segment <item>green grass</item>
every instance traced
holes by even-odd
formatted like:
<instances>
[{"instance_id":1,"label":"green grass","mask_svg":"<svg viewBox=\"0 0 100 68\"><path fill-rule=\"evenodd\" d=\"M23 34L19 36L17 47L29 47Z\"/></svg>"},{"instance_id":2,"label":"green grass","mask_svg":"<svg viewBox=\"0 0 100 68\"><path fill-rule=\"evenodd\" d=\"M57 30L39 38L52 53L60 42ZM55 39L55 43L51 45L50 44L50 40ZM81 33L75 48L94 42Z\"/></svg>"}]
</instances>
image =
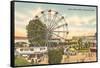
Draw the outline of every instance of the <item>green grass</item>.
<instances>
[{"instance_id":1,"label":"green grass","mask_svg":"<svg viewBox=\"0 0 100 68\"><path fill-rule=\"evenodd\" d=\"M27 62L27 60L22 57L15 57L15 66L20 66L31 65L31 63Z\"/></svg>"}]
</instances>

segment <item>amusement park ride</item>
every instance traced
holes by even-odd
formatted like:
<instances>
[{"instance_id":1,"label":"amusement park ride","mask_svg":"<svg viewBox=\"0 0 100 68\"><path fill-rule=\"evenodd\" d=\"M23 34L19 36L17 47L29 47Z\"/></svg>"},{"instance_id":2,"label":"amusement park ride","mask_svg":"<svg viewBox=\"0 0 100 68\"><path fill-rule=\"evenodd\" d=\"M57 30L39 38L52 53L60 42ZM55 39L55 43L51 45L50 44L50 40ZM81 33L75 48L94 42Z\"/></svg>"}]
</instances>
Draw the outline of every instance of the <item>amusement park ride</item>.
<instances>
[{"instance_id":1,"label":"amusement park ride","mask_svg":"<svg viewBox=\"0 0 100 68\"><path fill-rule=\"evenodd\" d=\"M48 46L51 44L49 42L53 40L51 39L60 39L61 42L65 42L68 34L69 33L68 28L68 24L64 16L62 16L59 12L49 9L50 10L46 10L39 12L41 13L37 13L39 14L35 16L34 19L36 20L37 19L41 21L44 25L46 25L45 31L46 29L47 33L46 31L47 34L46 39L47 40L46 45ZM41 29L45 29L44 28L36 23Z\"/></svg>"}]
</instances>

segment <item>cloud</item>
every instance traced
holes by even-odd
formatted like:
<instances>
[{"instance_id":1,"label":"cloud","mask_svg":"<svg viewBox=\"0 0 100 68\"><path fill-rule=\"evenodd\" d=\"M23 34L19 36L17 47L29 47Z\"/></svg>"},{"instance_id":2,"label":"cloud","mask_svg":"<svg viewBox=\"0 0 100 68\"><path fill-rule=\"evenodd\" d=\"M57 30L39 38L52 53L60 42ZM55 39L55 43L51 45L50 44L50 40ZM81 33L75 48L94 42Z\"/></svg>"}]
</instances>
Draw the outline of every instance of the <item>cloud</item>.
<instances>
[{"instance_id":1,"label":"cloud","mask_svg":"<svg viewBox=\"0 0 100 68\"><path fill-rule=\"evenodd\" d=\"M67 20L69 25L68 26L69 27L68 30L69 30L68 38L72 38L73 36L89 36L89 35L94 35L96 31L96 19L95 16L86 16L86 17L73 16L66 19ZM93 25L94 25L94 26ZM93 27L92 27L93 26Z\"/></svg>"},{"instance_id":2,"label":"cloud","mask_svg":"<svg viewBox=\"0 0 100 68\"><path fill-rule=\"evenodd\" d=\"M34 16L40 13L41 10L42 12L42 10L39 6L38 8L30 10L25 11L24 13L19 11L16 11L15 14L15 36L26 36L26 26L29 22L30 20L34 18Z\"/></svg>"},{"instance_id":3,"label":"cloud","mask_svg":"<svg viewBox=\"0 0 100 68\"><path fill-rule=\"evenodd\" d=\"M39 7L33 10L32 11L32 16L35 17L35 16L40 14L41 11L43 11L43 9Z\"/></svg>"},{"instance_id":4,"label":"cloud","mask_svg":"<svg viewBox=\"0 0 100 68\"><path fill-rule=\"evenodd\" d=\"M95 33L96 31L94 27L93 29L89 28L88 29L81 27L82 28L76 27L71 27L72 25L75 26L89 25L93 24L94 26L96 22L96 20L95 16L84 16L86 17L78 16L72 16L67 18L66 19L67 23L68 21L68 28L69 32L68 37L77 36L87 35L91 35ZM35 8L37 9L33 9L25 11L24 13L19 11L16 11L15 16L15 25L16 23L15 28L15 35L18 36L26 36L27 35L26 30L26 26L29 22L29 20L33 19L36 15L40 15L40 13L43 9L40 7ZM58 29L61 30L63 29ZM54 14L53 12L52 14ZM62 25L62 22L61 23Z\"/></svg>"},{"instance_id":5,"label":"cloud","mask_svg":"<svg viewBox=\"0 0 100 68\"><path fill-rule=\"evenodd\" d=\"M83 16L85 17L77 16L73 16L68 18L67 19L65 19L69 21L69 25L82 26L82 25L95 24L96 23L96 19L95 16Z\"/></svg>"},{"instance_id":6,"label":"cloud","mask_svg":"<svg viewBox=\"0 0 100 68\"><path fill-rule=\"evenodd\" d=\"M92 28L93 29L90 28L86 29L88 28L83 28L79 27L81 28L76 28L72 27L72 29L70 26L69 31L68 38L72 38L74 36L85 36L94 35L96 33L96 29Z\"/></svg>"}]
</instances>

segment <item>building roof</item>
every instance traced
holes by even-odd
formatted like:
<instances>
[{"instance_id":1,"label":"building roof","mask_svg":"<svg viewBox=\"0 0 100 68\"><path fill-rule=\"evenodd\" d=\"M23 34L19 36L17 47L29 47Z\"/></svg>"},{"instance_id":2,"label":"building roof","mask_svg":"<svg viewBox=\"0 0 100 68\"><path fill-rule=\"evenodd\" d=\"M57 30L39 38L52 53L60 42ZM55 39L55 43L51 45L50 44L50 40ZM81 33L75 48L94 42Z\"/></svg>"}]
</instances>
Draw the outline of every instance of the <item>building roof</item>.
<instances>
[{"instance_id":1,"label":"building roof","mask_svg":"<svg viewBox=\"0 0 100 68\"><path fill-rule=\"evenodd\" d=\"M15 36L15 39L18 40L27 40L29 38L20 36Z\"/></svg>"}]
</instances>

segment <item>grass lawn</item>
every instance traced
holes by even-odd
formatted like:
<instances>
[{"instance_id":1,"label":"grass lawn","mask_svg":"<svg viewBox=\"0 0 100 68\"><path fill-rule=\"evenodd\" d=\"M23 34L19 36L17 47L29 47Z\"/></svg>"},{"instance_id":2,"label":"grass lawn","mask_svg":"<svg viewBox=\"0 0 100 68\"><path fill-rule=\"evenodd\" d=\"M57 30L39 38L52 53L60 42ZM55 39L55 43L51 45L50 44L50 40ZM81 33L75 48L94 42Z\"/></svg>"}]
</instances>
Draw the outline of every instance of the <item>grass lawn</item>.
<instances>
[{"instance_id":1,"label":"grass lawn","mask_svg":"<svg viewBox=\"0 0 100 68\"><path fill-rule=\"evenodd\" d=\"M29 65L33 65L31 63L27 62L27 60L22 57L15 57L15 66L22 66Z\"/></svg>"}]
</instances>

